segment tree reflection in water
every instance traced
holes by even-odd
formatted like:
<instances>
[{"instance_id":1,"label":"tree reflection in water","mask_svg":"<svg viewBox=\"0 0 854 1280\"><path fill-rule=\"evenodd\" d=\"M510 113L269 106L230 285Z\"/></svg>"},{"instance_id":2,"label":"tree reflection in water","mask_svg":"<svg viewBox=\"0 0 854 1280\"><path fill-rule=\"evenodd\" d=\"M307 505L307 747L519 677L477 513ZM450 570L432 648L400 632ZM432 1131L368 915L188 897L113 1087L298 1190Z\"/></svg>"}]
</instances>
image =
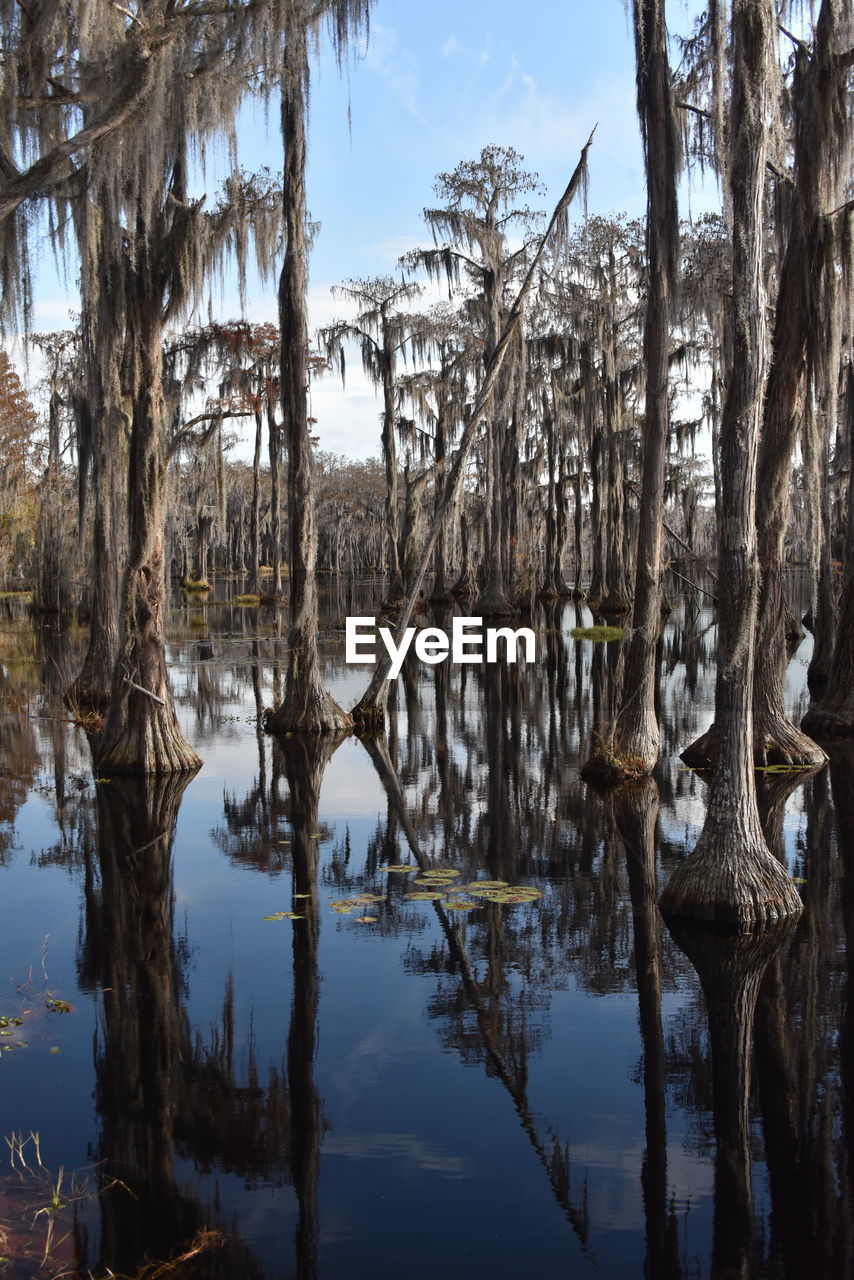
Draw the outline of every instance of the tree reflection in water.
<instances>
[{"instance_id":1,"label":"tree reflection in water","mask_svg":"<svg viewBox=\"0 0 854 1280\"><path fill-rule=\"evenodd\" d=\"M295 945L294 966L298 971L288 1043L288 1069L270 1067L264 1087L250 1040L247 1081L239 1084L234 1065L235 1027L231 988L226 988L221 1022L206 1044L193 1035L184 1004L186 994L180 940L175 938L172 850L178 808L189 779L185 773L101 782L97 799L97 854L86 876L86 935L81 962L82 985L101 992L101 1023L96 1052L97 1103L102 1122L98 1150L102 1173L101 1265L133 1274L146 1258L169 1259L203 1228L218 1227L224 1231L225 1246L203 1255L185 1274L250 1277L263 1274L249 1247L176 1172L176 1158L191 1159L199 1172L215 1169L238 1174L248 1181L293 1182L309 1238L317 1235L310 1189L316 1178L310 1153L318 1142L315 1110L305 1106L311 1095L309 1055L307 1080L304 1040L311 1046L316 1008L310 977L315 945L309 913L307 934ZM302 841L295 853L295 868L309 862ZM312 873L300 870L296 884L310 880ZM119 1177L126 1190L111 1185Z\"/></svg>"},{"instance_id":2,"label":"tree reflection in water","mask_svg":"<svg viewBox=\"0 0 854 1280\"><path fill-rule=\"evenodd\" d=\"M172 841L187 777L78 784L80 739L66 722L6 716L0 731L19 774L0 777L0 815L14 821L34 785L53 826L28 859L33 872L83 878L86 932L80 951L80 977L98 1012L95 1073L100 1128L91 1145L99 1162L101 1237L93 1273L133 1273L145 1258L169 1258L206 1226L222 1232L227 1244L196 1261L194 1275L335 1277L345 1251L340 1232L360 1168L392 1182L396 1167L373 1147L370 1167L349 1129L329 1048L353 1047L343 1001L356 990L339 966L379 977L380 991L358 988L359 1014L394 1029L394 1000L429 1028L423 1060L402 1050L421 1107L432 1104L429 1057L470 1068L460 1089L476 1102L498 1092L489 1143L532 1159L505 1201L558 1222L548 1255L617 1276L613 1204L630 1224L620 1275L680 1280L695 1276L843 1280L854 1267L854 962L854 821L851 749L835 746L825 773L759 774L759 803L769 847L795 863L806 911L794 934L736 939L679 933L689 964L663 926L656 907L658 883L681 855L705 798L701 777L675 768L638 787L599 797L577 779L578 748L613 703L619 648L568 640L570 626L590 620L577 606L548 606L533 668L405 667L390 708L387 738L348 744L334 763L377 773L380 817L363 806L323 844L341 807L323 813L319 791L339 739L271 739L230 727L222 740L249 748L241 769L225 769L223 810L212 818L198 802L192 836L252 907L240 944L213 984L214 1027L207 1031L210 986L189 971L194 952L206 965L220 957L218 925L200 927L194 905L176 933ZM669 752L692 737L710 683L708 613L678 606L662 642L662 725ZM270 699L270 635L262 627L233 642L245 654L217 675L216 658L199 653L205 678L188 682L199 731L211 736L239 693L247 716ZM529 906L484 905L469 913L406 899L407 883L380 870L401 860L459 868L461 883L483 876L534 885L544 896ZM626 1135L624 1150L585 1115L590 1070L609 1071L608 1050L592 1040L577 1063L566 1017L600 1018L604 1009L623 1037L607 1100ZM370 929L320 921L328 898L363 891L382 895ZM66 661L48 636L28 656L33 683L25 704L48 709L52 667ZM290 950L281 975L288 1001L244 1011L268 973L276 931ZM263 926L255 907L278 877L291 884L294 920ZM406 1115L403 1086L387 1077L363 1098L376 1123L391 1088ZM273 1225L231 1220L251 1200ZM462 1145L445 1153L456 1166L484 1170ZM378 1219L345 1223L355 1241L367 1240ZM376 1243L377 1275L391 1274ZM134 1194L106 1188L118 1175ZM7 666L0 685L15 706ZM237 921L228 904L215 920Z\"/></svg>"}]
</instances>

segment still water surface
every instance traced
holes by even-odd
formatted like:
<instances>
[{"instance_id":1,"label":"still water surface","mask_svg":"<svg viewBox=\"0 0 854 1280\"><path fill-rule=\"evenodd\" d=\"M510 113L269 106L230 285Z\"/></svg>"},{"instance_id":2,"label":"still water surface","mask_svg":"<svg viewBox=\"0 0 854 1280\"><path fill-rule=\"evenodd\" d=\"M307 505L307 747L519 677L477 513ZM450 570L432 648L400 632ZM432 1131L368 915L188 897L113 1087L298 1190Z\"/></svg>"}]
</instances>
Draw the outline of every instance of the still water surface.
<instances>
[{"instance_id":1,"label":"still water surface","mask_svg":"<svg viewBox=\"0 0 854 1280\"><path fill-rule=\"evenodd\" d=\"M655 784L605 798L579 782L578 761L608 717L617 648L570 637L590 613L565 603L537 614L538 662L513 668L407 665L397 685L384 742L275 743L259 730L259 712L280 698L287 642L270 615L229 605L231 584L220 584L209 602L175 600L168 656L184 728L205 762L196 777L138 782L93 778L86 737L65 720L56 692L79 660L82 637L38 628L8 605L0 623L0 1019L0 1135L38 1135L42 1171L30 1140L15 1170L0 1146L0 1218L8 1276L135 1274L145 1261L173 1258L204 1230L221 1233L180 1274L338 1280L455 1277L841 1277L853 1275L854 981L846 934L854 928L854 765L842 752L819 774L760 776L768 837L799 881L807 911L795 930L765 946L683 952L657 914L655 897L669 870L693 845L703 820L705 784L677 755L712 719L714 625L702 597L676 596L660 651L664 764ZM326 682L343 706L356 701L368 672L343 664L343 616L374 612L381 588L359 583L324 595ZM790 706L802 714L808 638L790 665ZM480 879L526 888L517 901L467 888ZM63 1169L62 1210L36 1218ZM435 885L425 873L440 867L458 873Z\"/></svg>"}]
</instances>

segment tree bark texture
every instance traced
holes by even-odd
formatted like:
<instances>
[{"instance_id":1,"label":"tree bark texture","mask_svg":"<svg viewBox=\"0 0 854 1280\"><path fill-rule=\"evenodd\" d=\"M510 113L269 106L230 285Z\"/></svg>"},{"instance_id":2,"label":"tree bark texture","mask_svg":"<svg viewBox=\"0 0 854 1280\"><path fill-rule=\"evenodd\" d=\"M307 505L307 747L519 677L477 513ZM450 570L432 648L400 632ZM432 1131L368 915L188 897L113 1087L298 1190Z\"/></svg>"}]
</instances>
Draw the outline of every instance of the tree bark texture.
<instances>
[{"instance_id":1,"label":"tree bark texture","mask_svg":"<svg viewBox=\"0 0 854 1280\"><path fill-rule=\"evenodd\" d=\"M288 445L288 509L291 617L289 666L284 701L266 720L270 732L330 732L348 727L353 722L324 689L320 675L318 651L318 609L315 573L317 542L311 450L307 408L306 213L305 190L306 146L306 100L308 80L307 20L301 0L290 0L281 110L285 168L283 193L286 247L279 285L280 385L284 424Z\"/></svg>"},{"instance_id":2,"label":"tree bark texture","mask_svg":"<svg viewBox=\"0 0 854 1280\"><path fill-rule=\"evenodd\" d=\"M826 689L820 701L809 709L801 723L806 731L820 738L854 734L854 467L849 464L848 513L845 550L845 568L835 645ZM854 369L849 365L847 379L845 413L850 452L849 457L854 459Z\"/></svg>"},{"instance_id":3,"label":"tree bark texture","mask_svg":"<svg viewBox=\"0 0 854 1280\"><path fill-rule=\"evenodd\" d=\"M764 247L762 215L767 147L768 82L777 22L771 0L735 0L732 12L733 67L729 129L728 183L732 223L733 361L721 426L721 525L718 578L718 656L715 714L718 744L705 822L695 849L672 874L660 902L665 913L715 921L742 930L752 930L801 912L802 904L789 875L767 848L759 821L753 768L752 679L758 580L755 514L756 475L765 355L765 294L762 275Z\"/></svg>"},{"instance_id":4,"label":"tree bark texture","mask_svg":"<svg viewBox=\"0 0 854 1280\"><path fill-rule=\"evenodd\" d=\"M678 253L677 150L667 52L664 0L635 0L638 109L641 120L647 180L647 298L644 337L644 361L646 382L642 482L631 637L628 648L621 705L615 730L614 757L631 759L634 765L650 773L658 759L660 736L655 707L656 653L661 622L661 590L665 471L669 432L668 350L673 287Z\"/></svg>"},{"instance_id":5,"label":"tree bark texture","mask_svg":"<svg viewBox=\"0 0 854 1280\"><path fill-rule=\"evenodd\" d=\"M95 752L99 769L105 773L164 773L197 768L202 762L181 731L174 708L166 669L164 623L165 593L163 542L164 494L162 353L159 308L146 290L137 300L140 325L135 349L138 371L133 409L128 492L129 557L123 583L121 609L121 643L113 674L111 696L106 722Z\"/></svg>"}]
</instances>

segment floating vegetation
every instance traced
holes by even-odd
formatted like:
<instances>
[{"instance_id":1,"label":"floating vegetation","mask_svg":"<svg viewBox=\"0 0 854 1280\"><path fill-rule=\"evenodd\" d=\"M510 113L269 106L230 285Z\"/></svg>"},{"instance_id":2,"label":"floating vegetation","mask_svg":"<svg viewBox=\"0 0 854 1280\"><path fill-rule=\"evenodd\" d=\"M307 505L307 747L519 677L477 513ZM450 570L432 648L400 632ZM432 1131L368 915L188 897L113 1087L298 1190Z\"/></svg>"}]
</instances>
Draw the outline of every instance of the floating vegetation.
<instances>
[{"instance_id":1,"label":"floating vegetation","mask_svg":"<svg viewBox=\"0 0 854 1280\"><path fill-rule=\"evenodd\" d=\"M576 627L571 630L570 634L573 639L584 639L596 642L609 642L622 639L626 633L624 628L604 625L597 625L589 627Z\"/></svg>"},{"instance_id":2,"label":"floating vegetation","mask_svg":"<svg viewBox=\"0 0 854 1280\"><path fill-rule=\"evenodd\" d=\"M232 604L243 607L250 607L260 605L260 595L252 593L245 593L233 597Z\"/></svg>"},{"instance_id":3,"label":"floating vegetation","mask_svg":"<svg viewBox=\"0 0 854 1280\"><path fill-rule=\"evenodd\" d=\"M277 921L287 919L305 919L304 915L290 911L283 911L262 917L266 921Z\"/></svg>"},{"instance_id":4,"label":"floating vegetation","mask_svg":"<svg viewBox=\"0 0 854 1280\"><path fill-rule=\"evenodd\" d=\"M379 870L382 873L402 873L419 872L420 870L417 864L400 864L398 865L393 865L380 867Z\"/></svg>"},{"instance_id":5,"label":"floating vegetation","mask_svg":"<svg viewBox=\"0 0 854 1280\"><path fill-rule=\"evenodd\" d=\"M61 1014L73 1012L73 1006L67 1001L49 996L45 997L45 1007L48 1012L61 1013Z\"/></svg>"},{"instance_id":6,"label":"floating vegetation","mask_svg":"<svg viewBox=\"0 0 854 1280\"><path fill-rule=\"evenodd\" d=\"M463 885L454 882L462 874L458 869L438 868L423 872L412 883L414 889L403 894L405 901L439 903L446 911L463 913L481 909L487 903L517 905L534 902L542 897L542 890L528 885L512 885L502 880L475 880ZM330 902L330 909L339 914L348 915L365 909L366 904L384 901L383 895L362 893ZM402 864L398 866L380 868L384 871L405 873L419 871L417 866ZM375 922L375 917L363 915L356 917L357 924Z\"/></svg>"},{"instance_id":7,"label":"floating vegetation","mask_svg":"<svg viewBox=\"0 0 854 1280\"><path fill-rule=\"evenodd\" d=\"M338 914L350 914L356 911L364 911L367 904L384 901L384 895L365 893L332 901L328 906ZM362 916L362 922L367 917Z\"/></svg>"},{"instance_id":8,"label":"floating vegetation","mask_svg":"<svg viewBox=\"0 0 854 1280\"><path fill-rule=\"evenodd\" d=\"M534 902L542 897L542 891L532 886L516 886L508 885L497 887L492 887L486 882L476 882L468 887L467 892L472 896L490 902L504 904L517 904Z\"/></svg>"}]
</instances>

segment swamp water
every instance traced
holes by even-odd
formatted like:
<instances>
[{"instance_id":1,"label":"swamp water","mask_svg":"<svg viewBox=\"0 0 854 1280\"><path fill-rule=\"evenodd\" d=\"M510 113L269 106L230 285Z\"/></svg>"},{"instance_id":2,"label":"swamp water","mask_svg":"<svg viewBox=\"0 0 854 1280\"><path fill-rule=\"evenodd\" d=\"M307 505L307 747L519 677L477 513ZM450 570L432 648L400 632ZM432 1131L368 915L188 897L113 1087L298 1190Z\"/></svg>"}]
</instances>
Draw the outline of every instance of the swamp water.
<instances>
[{"instance_id":1,"label":"swamp water","mask_svg":"<svg viewBox=\"0 0 854 1280\"><path fill-rule=\"evenodd\" d=\"M734 943L676 943L654 906L661 883L698 837L706 785L677 755L711 720L715 628L701 597L676 596L662 642L663 768L653 784L603 798L578 780L579 757L608 719L617 646L570 637L590 612L563 602L536 614L538 661L513 667L407 665L396 685L384 741L274 742L259 731L259 712L280 699L287 643L268 613L229 605L230 584L218 584L208 601L176 599L170 620L170 673L185 731L205 762L196 776L138 781L93 778L86 737L66 720L57 693L80 660L83 635L61 636L0 603L0 1136L0 1276L129 1274L197 1248L174 1275L335 1280L459 1277L843 1277L854 1274L854 760L841 751L816 775L759 774L767 836L799 882L806 909L798 925L758 950ZM324 592L325 679L345 707L364 689L368 669L343 663L343 616L375 612L380 584ZM790 706L803 714L808 638L790 665Z\"/></svg>"}]
</instances>

